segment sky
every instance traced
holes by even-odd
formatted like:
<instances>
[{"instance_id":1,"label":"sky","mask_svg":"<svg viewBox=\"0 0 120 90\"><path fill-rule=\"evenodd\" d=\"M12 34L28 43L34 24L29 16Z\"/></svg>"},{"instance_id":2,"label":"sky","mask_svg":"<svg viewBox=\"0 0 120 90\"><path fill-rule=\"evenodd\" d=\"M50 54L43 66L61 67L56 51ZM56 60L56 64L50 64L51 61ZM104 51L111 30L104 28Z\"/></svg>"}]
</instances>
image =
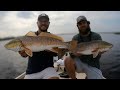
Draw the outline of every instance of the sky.
<instances>
[{"instance_id":1,"label":"sky","mask_svg":"<svg viewBox=\"0 0 120 90\"><path fill-rule=\"evenodd\" d=\"M13 36L22 36L26 34L27 32L32 31L37 31L38 29L36 21L37 22L38 15L39 15L43 13L49 14L48 15L50 19L50 25L48 31L54 34L69 33L78 33L78 29L76 25L76 20L78 16L84 16L89 20L91 24L90 25L92 31L97 32L115 32L120 31L120 11L0 11L0 38L8 37Z\"/></svg>"}]
</instances>

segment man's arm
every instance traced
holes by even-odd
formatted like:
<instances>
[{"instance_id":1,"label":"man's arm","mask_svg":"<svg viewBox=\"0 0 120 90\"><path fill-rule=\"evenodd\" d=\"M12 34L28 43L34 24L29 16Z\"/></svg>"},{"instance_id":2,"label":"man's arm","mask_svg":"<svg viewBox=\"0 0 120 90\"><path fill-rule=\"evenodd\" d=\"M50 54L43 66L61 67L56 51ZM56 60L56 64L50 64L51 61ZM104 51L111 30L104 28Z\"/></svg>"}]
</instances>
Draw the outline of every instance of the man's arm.
<instances>
[{"instance_id":1,"label":"man's arm","mask_svg":"<svg viewBox=\"0 0 120 90\"><path fill-rule=\"evenodd\" d=\"M102 39L101 35L97 34L95 37L95 40L102 40ZM101 58L101 55L105 52L99 52L98 58Z\"/></svg>"},{"instance_id":2,"label":"man's arm","mask_svg":"<svg viewBox=\"0 0 120 90\"><path fill-rule=\"evenodd\" d=\"M21 56L25 58L29 56L25 53L25 50L23 50L18 52ZM29 32L24 36L35 36L35 34L34 33L30 31L31 32Z\"/></svg>"},{"instance_id":3,"label":"man's arm","mask_svg":"<svg viewBox=\"0 0 120 90\"><path fill-rule=\"evenodd\" d=\"M77 56L79 57L82 56L82 55L78 53L73 53L75 54L71 53L70 52L70 56L73 58ZM78 35L74 35L76 36L73 36L72 40L77 40L78 42Z\"/></svg>"},{"instance_id":4,"label":"man's arm","mask_svg":"<svg viewBox=\"0 0 120 90\"><path fill-rule=\"evenodd\" d=\"M96 40L102 40L102 37L98 34L95 39ZM103 52L99 52L100 58L101 56L101 54L105 53ZM105 50L105 52L106 52L106 51Z\"/></svg>"}]
</instances>

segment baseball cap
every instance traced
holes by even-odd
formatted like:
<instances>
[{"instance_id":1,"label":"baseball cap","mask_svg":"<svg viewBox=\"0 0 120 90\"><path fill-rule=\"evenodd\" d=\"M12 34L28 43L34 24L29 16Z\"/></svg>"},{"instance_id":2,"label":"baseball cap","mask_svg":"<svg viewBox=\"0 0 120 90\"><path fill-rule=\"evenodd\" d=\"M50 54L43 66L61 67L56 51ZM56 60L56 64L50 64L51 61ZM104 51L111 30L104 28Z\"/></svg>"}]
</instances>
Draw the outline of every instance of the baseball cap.
<instances>
[{"instance_id":1,"label":"baseball cap","mask_svg":"<svg viewBox=\"0 0 120 90\"><path fill-rule=\"evenodd\" d=\"M87 21L87 18L84 16L79 16L77 19L77 23L81 21Z\"/></svg>"},{"instance_id":2,"label":"baseball cap","mask_svg":"<svg viewBox=\"0 0 120 90\"><path fill-rule=\"evenodd\" d=\"M38 22L41 18L45 17L44 18L48 19L49 22L49 16L47 14L43 13L39 15L38 18Z\"/></svg>"}]
</instances>

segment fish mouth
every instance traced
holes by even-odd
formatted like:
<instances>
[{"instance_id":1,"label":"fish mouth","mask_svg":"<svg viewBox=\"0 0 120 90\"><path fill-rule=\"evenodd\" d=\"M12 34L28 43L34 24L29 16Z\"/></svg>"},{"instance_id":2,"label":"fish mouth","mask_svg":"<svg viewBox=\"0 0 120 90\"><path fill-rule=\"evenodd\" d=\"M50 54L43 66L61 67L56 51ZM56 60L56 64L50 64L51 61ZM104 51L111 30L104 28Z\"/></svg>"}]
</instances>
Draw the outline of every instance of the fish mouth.
<instances>
[{"instance_id":1,"label":"fish mouth","mask_svg":"<svg viewBox=\"0 0 120 90\"><path fill-rule=\"evenodd\" d=\"M9 50L11 50L11 48L9 48L6 44L4 47Z\"/></svg>"},{"instance_id":2,"label":"fish mouth","mask_svg":"<svg viewBox=\"0 0 120 90\"><path fill-rule=\"evenodd\" d=\"M114 46L111 44L110 48L112 48Z\"/></svg>"},{"instance_id":3,"label":"fish mouth","mask_svg":"<svg viewBox=\"0 0 120 90\"><path fill-rule=\"evenodd\" d=\"M9 49L7 44L6 44L3 46L7 49Z\"/></svg>"},{"instance_id":4,"label":"fish mouth","mask_svg":"<svg viewBox=\"0 0 120 90\"><path fill-rule=\"evenodd\" d=\"M7 49L10 49L11 48L9 44L10 43L8 43L3 46Z\"/></svg>"}]
</instances>

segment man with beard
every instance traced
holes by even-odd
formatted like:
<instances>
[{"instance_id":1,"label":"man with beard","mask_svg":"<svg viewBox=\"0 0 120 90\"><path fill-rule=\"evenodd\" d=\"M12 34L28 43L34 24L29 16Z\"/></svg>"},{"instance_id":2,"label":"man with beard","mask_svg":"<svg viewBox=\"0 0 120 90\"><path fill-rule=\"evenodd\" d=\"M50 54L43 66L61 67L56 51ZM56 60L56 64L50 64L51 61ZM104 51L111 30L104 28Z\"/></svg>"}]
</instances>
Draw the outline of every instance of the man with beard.
<instances>
[{"instance_id":1,"label":"man with beard","mask_svg":"<svg viewBox=\"0 0 120 90\"><path fill-rule=\"evenodd\" d=\"M75 55L71 54L70 55L70 56L67 55L64 60L65 68L67 72L70 77L70 78L75 79L77 79L76 76L75 72L80 73L82 72L86 74L86 79L102 79L104 78L100 69L100 65L99 61L102 53L100 54L95 58L94 59L92 55L80 55L76 53ZM77 19L77 25L79 32L78 34L73 37L73 40L77 40L79 42L77 43L85 42L89 42L93 40L102 40L101 36L99 34L92 31L91 32L90 24L90 20L89 22L85 16L79 16Z\"/></svg>"},{"instance_id":2,"label":"man with beard","mask_svg":"<svg viewBox=\"0 0 120 90\"><path fill-rule=\"evenodd\" d=\"M25 52L26 51L20 51L19 53L22 57L28 57L28 62L28 66L26 72L25 78L23 79L59 79L59 76L54 68L53 57L56 56L57 56L57 54L49 51L33 52L33 56L31 57L29 57L28 56ZM41 34L41 32L48 32L49 34L48 30L49 24L50 24L48 15L47 15L43 13L44 14L39 15L38 18L37 23L38 29L39 30L35 32L31 32L31 31L26 34L26 36L37 36Z\"/></svg>"}]
</instances>

